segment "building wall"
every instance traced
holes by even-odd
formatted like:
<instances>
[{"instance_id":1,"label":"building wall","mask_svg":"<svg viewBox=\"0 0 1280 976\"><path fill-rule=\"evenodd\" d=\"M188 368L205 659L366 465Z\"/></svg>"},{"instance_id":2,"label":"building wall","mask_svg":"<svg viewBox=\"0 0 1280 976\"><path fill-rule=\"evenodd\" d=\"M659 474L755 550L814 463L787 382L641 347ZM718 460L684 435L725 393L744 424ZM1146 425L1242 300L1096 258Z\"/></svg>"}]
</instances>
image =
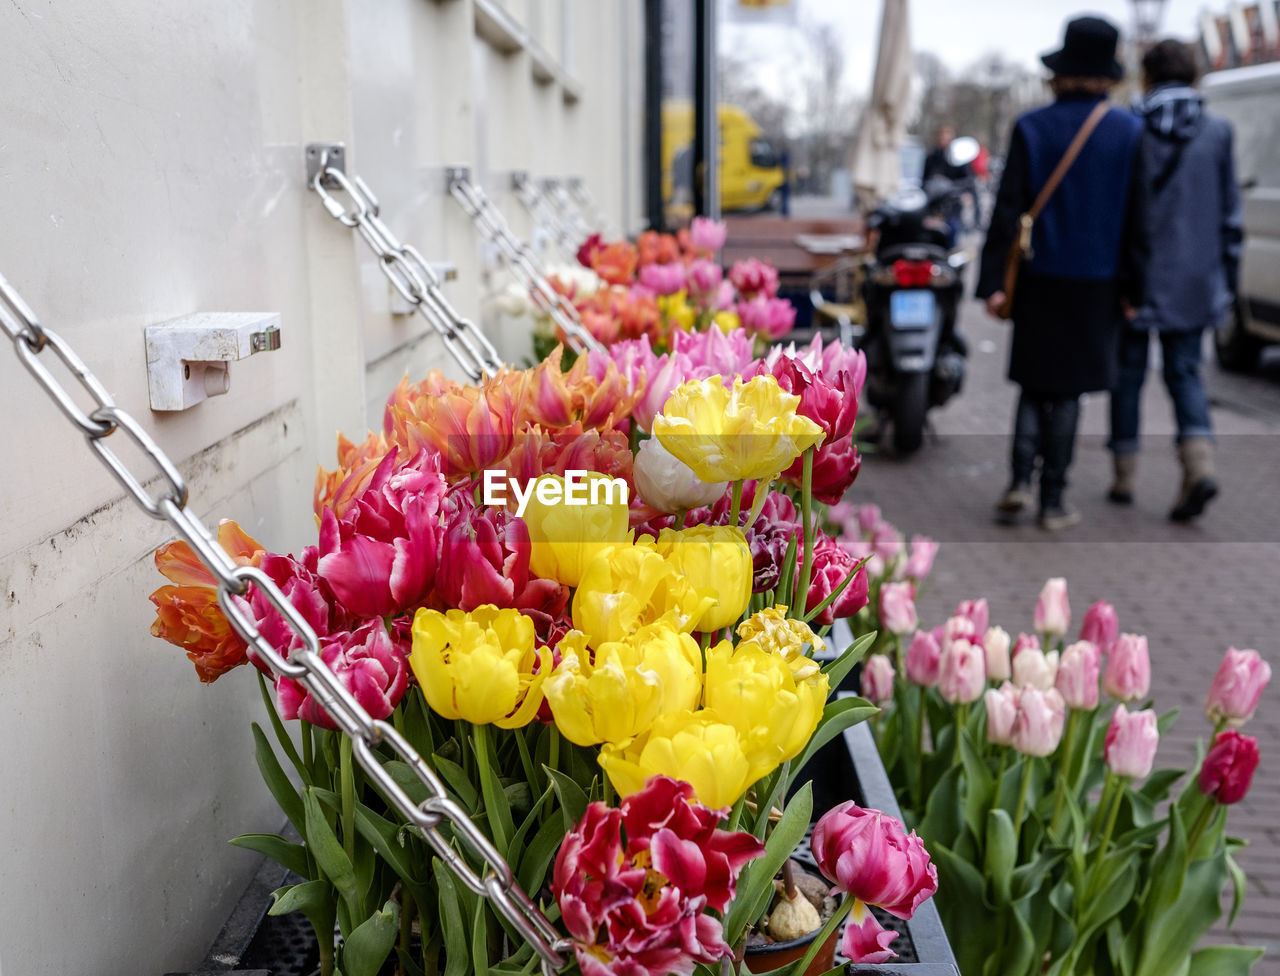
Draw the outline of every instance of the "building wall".
<instances>
[{"instance_id":1,"label":"building wall","mask_svg":"<svg viewBox=\"0 0 1280 976\"><path fill-rule=\"evenodd\" d=\"M499 348L514 361L527 354L529 322L498 321L486 300L509 280L445 190L444 166L465 163L487 183L521 235L531 228L508 189L510 171L583 176L615 228L631 227L639 214L640 27L639 0L183 0L13 0L0 6L0 215L0 269L50 327L69 341L122 405L151 432L190 482L192 508L210 522L232 517L271 549L294 552L315 539L309 501L316 463L332 464L335 431L356 437L380 421L382 401L400 377L436 367L460 375L421 319L396 313L391 292L362 241L327 215L305 184L304 146L311 141L345 141L349 166L378 193L388 225L432 260L450 260L459 274L445 289L462 312L498 330ZM171 536L127 499L12 354L0 352L0 736L5 800L0 828L0 974L105 976L185 970L198 962L256 864L253 856L225 844L237 832L274 830L280 820L253 764L249 722L263 718L253 673L244 668L205 688L180 650L150 637L153 550ZM268 311L282 316L282 349L230 364L231 392L178 413L154 413L148 405L143 329L190 313Z\"/></svg>"}]
</instances>

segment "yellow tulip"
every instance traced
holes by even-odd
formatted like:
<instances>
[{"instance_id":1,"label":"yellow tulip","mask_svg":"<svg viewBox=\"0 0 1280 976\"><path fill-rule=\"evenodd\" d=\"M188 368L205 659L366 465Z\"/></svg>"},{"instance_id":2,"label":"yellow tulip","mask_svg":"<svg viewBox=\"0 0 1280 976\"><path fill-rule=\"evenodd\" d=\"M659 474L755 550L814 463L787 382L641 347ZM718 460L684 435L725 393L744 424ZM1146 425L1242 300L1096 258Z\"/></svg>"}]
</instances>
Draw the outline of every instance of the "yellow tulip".
<instances>
[{"instance_id":1,"label":"yellow tulip","mask_svg":"<svg viewBox=\"0 0 1280 976\"><path fill-rule=\"evenodd\" d=\"M827 676L816 667L805 678L797 678L786 658L746 639L735 647L727 640L707 650L704 704L735 726L748 756L763 763L767 758L776 765L796 757L805 748L821 719L829 688Z\"/></svg>"},{"instance_id":2,"label":"yellow tulip","mask_svg":"<svg viewBox=\"0 0 1280 976\"><path fill-rule=\"evenodd\" d=\"M602 742L620 743L648 729L661 713L696 707L702 692L700 651L696 642L687 634L680 633L664 623L642 628L626 640L603 644L592 652L587 649L585 635L572 630L558 646L562 659L543 687L558 729L569 740L584 747Z\"/></svg>"},{"instance_id":3,"label":"yellow tulip","mask_svg":"<svg viewBox=\"0 0 1280 976\"><path fill-rule=\"evenodd\" d=\"M716 603L714 592L702 579L691 579L679 573L675 565L658 552L652 539L645 538L630 544L615 545L599 550L585 567L573 599L572 618L575 628L585 633L593 647L626 638L644 625L667 619L675 629L687 632L693 630L705 612Z\"/></svg>"},{"instance_id":4,"label":"yellow tulip","mask_svg":"<svg viewBox=\"0 0 1280 976\"><path fill-rule=\"evenodd\" d=\"M726 334L728 334L741 327L741 320L737 313L727 310L722 310L715 313L713 317L713 321L718 328Z\"/></svg>"},{"instance_id":5,"label":"yellow tulip","mask_svg":"<svg viewBox=\"0 0 1280 976\"><path fill-rule=\"evenodd\" d=\"M612 544L629 539L629 512L627 499L621 491L604 491L608 476L597 472L586 472L586 485L577 489L584 492L589 504L567 504L565 500L565 479L555 475L543 475L530 485L531 494L522 517L527 524L531 541L529 565L535 575L577 587L587 564L595 554ZM542 500L544 494L538 488L544 482L558 483L558 487L546 492L545 497L560 497L560 502L549 503Z\"/></svg>"},{"instance_id":6,"label":"yellow tulip","mask_svg":"<svg viewBox=\"0 0 1280 976\"><path fill-rule=\"evenodd\" d=\"M693 308L689 305L686 292L682 291L669 295L659 296L657 300L658 307L665 321L685 331L691 331L696 321L696 314Z\"/></svg>"},{"instance_id":7,"label":"yellow tulip","mask_svg":"<svg viewBox=\"0 0 1280 976\"><path fill-rule=\"evenodd\" d=\"M679 530L663 529L658 536L656 550L686 579L711 592L716 597L716 603L704 612L697 624L697 629L706 632L716 631L737 621L750 604L754 569L752 555L744 533L738 527L698 525Z\"/></svg>"},{"instance_id":8,"label":"yellow tulip","mask_svg":"<svg viewBox=\"0 0 1280 976\"><path fill-rule=\"evenodd\" d=\"M712 808L730 807L756 781L773 770L777 765L760 756L749 756L735 726L712 709L682 710L660 716L648 731L621 745L607 743L602 746L598 761L619 794L624 797L640 791L650 776L665 775L689 783L700 803Z\"/></svg>"},{"instance_id":9,"label":"yellow tulip","mask_svg":"<svg viewBox=\"0 0 1280 976\"><path fill-rule=\"evenodd\" d=\"M783 391L774 377L762 374L745 383L737 376L728 390L718 375L704 380L690 380L675 389L665 403L662 413L654 418L652 430L666 449L693 469L702 481L713 482L752 479L771 480L793 462L804 450L820 443L825 435L820 425L795 413L801 398Z\"/></svg>"},{"instance_id":10,"label":"yellow tulip","mask_svg":"<svg viewBox=\"0 0 1280 976\"><path fill-rule=\"evenodd\" d=\"M507 729L524 726L534 717L543 700L542 687L544 675L532 673L539 660L532 619L517 610L484 605L468 613L453 608L445 613L424 608L418 610L412 626L413 640L409 661L431 708L446 719L460 719L477 724L494 724Z\"/></svg>"},{"instance_id":11,"label":"yellow tulip","mask_svg":"<svg viewBox=\"0 0 1280 976\"><path fill-rule=\"evenodd\" d=\"M797 680L807 679L815 672L820 671L820 665L805 653L805 645L809 646L812 655L819 655L825 650L826 644L805 622L786 617L788 608L784 605L762 609L739 625L736 632L740 639L753 641L764 649L780 655L788 662Z\"/></svg>"}]
</instances>

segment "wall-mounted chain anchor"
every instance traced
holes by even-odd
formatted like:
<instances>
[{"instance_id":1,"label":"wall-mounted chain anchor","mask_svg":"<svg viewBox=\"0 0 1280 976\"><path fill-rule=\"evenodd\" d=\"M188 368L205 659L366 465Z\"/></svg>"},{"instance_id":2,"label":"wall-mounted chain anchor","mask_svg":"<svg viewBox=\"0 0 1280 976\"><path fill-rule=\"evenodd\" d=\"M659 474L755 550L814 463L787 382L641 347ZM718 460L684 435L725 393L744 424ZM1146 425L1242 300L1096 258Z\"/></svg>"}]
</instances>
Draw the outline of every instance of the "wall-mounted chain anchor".
<instances>
[{"instance_id":1,"label":"wall-mounted chain anchor","mask_svg":"<svg viewBox=\"0 0 1280 976\"><path fill-rule=\"evenodd\" d=\"M577 310L568 299L554 288L545 269L530 249L513 234L505 218L480 186L471 181L467 167L456 166L445 169L448 191L472 221L483 238L494 245L503 256L515 277L528 288L533 301L556 325L564 336L566 342L575 352L600 351L605 349L582 324Z\"/></svg>"},{"instance_id":2,"label":"wall-mounted chain anchor","mask_svg":"<svg viewBox=\"0 0 1280 976\"><path fill-rule=\"evenodd\" d=\"M257 353L279 349L281 342L280 315L272 313L201 313L146 327L145 337L150 408L157 411L182 411L210 397L226 394L230 387L229 363L247 358Z\"/></svg>"},{"instance_id":3,"label":"wall-mounted chain anchor","mask_svg":"<svg viewBox=\"0 0 1280 976\"><path fill-rule=\"evenodd\" d=\"M372 190L358 175L348 176L341 143L313 143L306 148L308 186L318 194L327 212L340 223L356 230L379 260L379 267L397 294L433 328L455 360L472 380L481 380L485 374L495 374L505 366L492 344L480 329L456 310L441 290L441 277L416 249L402 243L380 216L380 205Z\"/></svg>"}]
</instances>

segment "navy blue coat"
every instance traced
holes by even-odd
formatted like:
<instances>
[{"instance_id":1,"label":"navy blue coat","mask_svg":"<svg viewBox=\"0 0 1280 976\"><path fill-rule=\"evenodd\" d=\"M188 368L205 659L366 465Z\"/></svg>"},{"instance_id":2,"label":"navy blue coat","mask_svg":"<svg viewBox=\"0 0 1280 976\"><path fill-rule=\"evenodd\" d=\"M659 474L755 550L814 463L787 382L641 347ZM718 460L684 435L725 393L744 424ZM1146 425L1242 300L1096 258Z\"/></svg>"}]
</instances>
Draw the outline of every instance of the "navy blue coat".
<instances>
[{"instance_id":1,"label":"navy blue coat","mask_svg":"<svg viewBox=\"0 0 1280 976\"><path fill-rule=\"evenodd\" d=\"M1146 198L1142 207L1147 248L1144 300L1133 327L1166 331L1190 331L1218 325L1224 318L1235 292L1242 233L1240 200L1234 173L1231 126L1223 119L1203 113L1201 96L1191 88L1171 84L1157 88L1136 107L1145 124L1140 153L1140 187Z\"/></svg>"},{"instance_id":2,"label":"navy blue coat","mask_svg":"<svg viewBox=\"0 0 1280 976\"><path fill-rule=\"evenodd\" d=\"M1130 192L1137 165L1142 123L1132 112L1114 108L1105 115L1036 222L1032 238L1033 257L1023 265L1018 280L1013 309L1014 332L1008 376L1032 393L1067 396L1110 388L1116 374L1116 338L1122 321L1121 299L1135 300L1141 296L1142 245L1140 195ZM1051 104L1022 115L1015 124L981 262L977 293L980 299L1002 290L1006 257L1017 236L1018 217L1028 209L1099 98L1066 95Z\"/></svg>"}]
</instances>

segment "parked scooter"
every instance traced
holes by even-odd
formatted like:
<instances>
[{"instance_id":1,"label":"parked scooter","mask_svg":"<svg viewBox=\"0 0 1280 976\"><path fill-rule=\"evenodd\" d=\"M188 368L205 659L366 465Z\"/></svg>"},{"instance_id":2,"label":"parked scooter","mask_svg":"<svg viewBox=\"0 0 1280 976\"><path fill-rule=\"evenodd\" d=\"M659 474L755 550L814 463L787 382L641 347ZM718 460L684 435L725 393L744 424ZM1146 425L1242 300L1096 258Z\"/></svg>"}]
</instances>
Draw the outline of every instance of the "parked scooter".
<instances>
[{"instance_id":1,"label":"parked scooter","mask_svg":"<svg viewBox=\"0 0 1280 976\"><path fill-rule=\"evenodd\" d=\"M866 263L863 284L867 321L860 347L866 352L868 372L865 395L891 425L893 446L899 454L911 454L922 445L927 411L943 404L962 389L968 348L955 327L958 302L963 292L963 270L970 257L955 249L956 225L963 194L973 192L972 186L937 177L922 188L907 188L878 207L868 219L868 229L875 234L874 256ZM977 156L977 141L968 138L954 139L947 153L955 165L964 165Z\"/></svg>"}]
</instances>

